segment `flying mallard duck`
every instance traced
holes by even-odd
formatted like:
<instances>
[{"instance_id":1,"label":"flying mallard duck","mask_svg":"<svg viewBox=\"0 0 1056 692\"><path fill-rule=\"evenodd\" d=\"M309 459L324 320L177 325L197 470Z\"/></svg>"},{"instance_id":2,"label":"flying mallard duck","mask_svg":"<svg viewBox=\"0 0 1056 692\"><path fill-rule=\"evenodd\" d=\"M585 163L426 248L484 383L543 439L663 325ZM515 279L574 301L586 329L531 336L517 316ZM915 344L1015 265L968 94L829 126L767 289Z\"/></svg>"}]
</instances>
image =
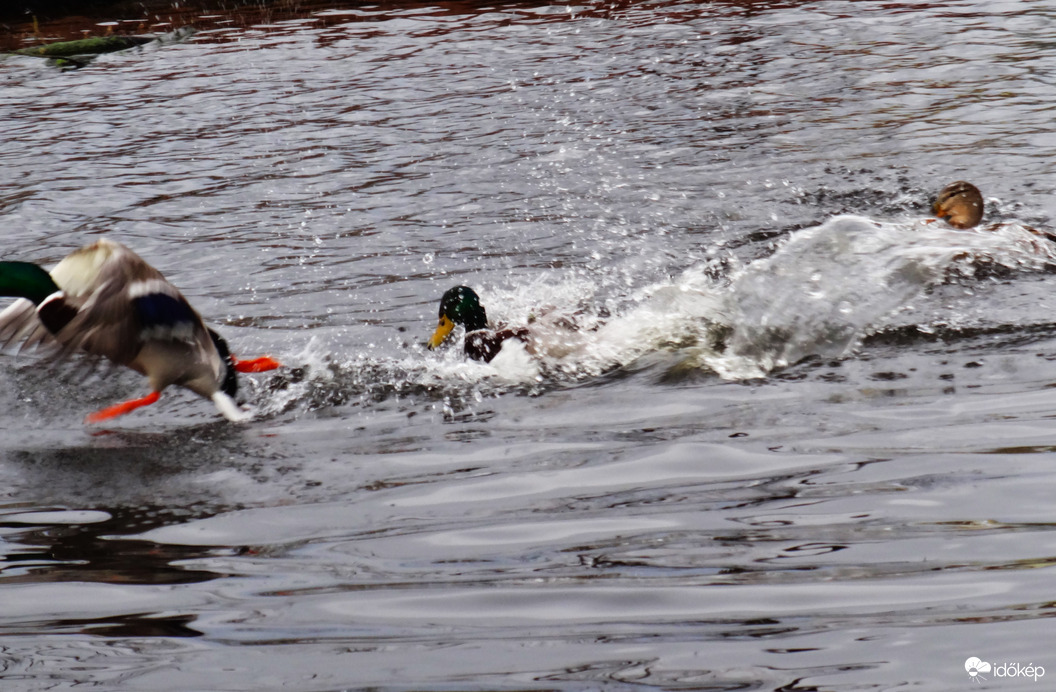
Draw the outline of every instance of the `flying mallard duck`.
<instances>
[{"instance_id":1,"label":"flying mallard duck","mask_svg":"<svg viewBox=\"0 0 1056 692\"><path fill-rule=\"evenodd\" d=\"M967 229L978 225L982 219L984 211L984 200L977 187L967 181L957 181L946 186L938 194L933 206L933 210L936 216L946 221L952 226L959 229Z\"/></svg>"},{"instance_id":2,"label":"flying mallard duck","mask_svg":"<svg viewBox=\"0 0 1056 692\"><path fill-rule=\"evenodd\" d=\"M280 367L278 362L268 357L245 361L233 358L225 341L214 331L206 327L198 313L163 275L126 246L104 239L73 252L49 272L29 262L0 262L0 295L23 298L0 313L0 348L24 340L23 348L43 344L57 345L58 356L82 352L126 366L148 377L152 392L148 396L120 403L89 415L85 422L96 423L156 402L167 385L180 385L212 401L228 420L238 421L246 418L233 399L237 389L237 372L262 372Z\"/></svg>"},{"instance_id":3,"label":"flying mallard duck","mask_svg":"<svg viewBox=\"0 0 1056 692\"><path fill-rule=\"evenodd\" d=\"M464 353L472 359L489 362L497 355L505 341L512 338L527 342L529 333L527 328L518 328L495 330L489 329L487 315L476 292L465 286L456 286L443 294L439 309L439 324L427 344L429 349L436 349L448 338L457 323L464 326L466 332L464 342Z\"/></svg>"}]
</instances>

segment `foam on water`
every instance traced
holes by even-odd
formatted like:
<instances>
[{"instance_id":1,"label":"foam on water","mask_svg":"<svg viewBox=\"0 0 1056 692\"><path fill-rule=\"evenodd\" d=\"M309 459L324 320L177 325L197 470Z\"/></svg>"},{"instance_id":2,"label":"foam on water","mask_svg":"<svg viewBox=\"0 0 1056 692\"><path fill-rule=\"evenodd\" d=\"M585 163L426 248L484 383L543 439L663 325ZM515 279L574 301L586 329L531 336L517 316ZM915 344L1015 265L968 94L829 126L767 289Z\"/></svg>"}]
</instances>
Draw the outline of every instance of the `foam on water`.
<instances>
[{"instance_id":1,"label":"foam on water","mask_svg":"<svg viewBox=\"0 0 1056 692\"><path fill-rule=\"evenodd\" d=\"M956 275L971 276L980 265L996 265L1011 269L1040 268L1056 258L1052 244L1019 223L998 224L978 231L956 231L941 223L922 220L892 223L854 216L839 216L819 226L797 232L769 258L752 263L734 278L726 297L732 331L722 358L709 364L724 377L734 378L760 376L809 356L837 357L845 355L864 335L882 326L884 319L927 288Z\"/></svg>"},{"instance_id":2,"label":"foam on water","mask_svg":"<svg viewBox=\"0 0 1056 692\"><path fill-rule=\"evenodd\" d=\"M860 216L838 216L816 226L791 233L770 256L740 266L729 258L703 260L657 280L656 257L639 257L608 269L586 270L582 267L534 275L502 286L482 285L479 289L493 324L530 327L530 342L509 341L490 364L466 360L461 350L461 327L448 347L432 353L420 345L432 324L421 324L421 336L394 354L391 343L365 350L348 349L348 333L317 330L296 353L283 354L284 370L264 378L241 378L256 414L265 418L294 410L313 410L415 396L455 410L480 399L513 391L529 395L582 382L630 365L650 353L671 353L677 370L711 374L729 380L756 379L808 357L840 358L850 354L865 336L885 329L896 315L931 287L953 281L972 285L995 271L1034 271L1056 263L1056 245L1018 221L999 223L965 232L931 220L880 221ZM909 315L918 321L939 320L936 315ZM632 279L635 267L646 276L639 284ZM955 322L955 314L940 317L944 326ZM916 324L921 331L931 331L933 324Z\"/></svg>"},{"instance_id":3,"label":"foam on water","mask_svg":"<svg viewBox=\"0 0 1056 692\"><path fill-rule=\"evenodd\" d=\"M853 350L863 337L884 327L886 320L931 286L950 280L968 280L983 267L1031 271L1056 262L1056 246L1019 222L998 223L979 230L961 231L927 218L887 223L860 216L838 216L822 224L793 233L772 255L719 275L713 262L694 265L667 279L627 289L624 277L604 276L595 281L581 273L533 279L506 287L486 287L482 290L492 323L529 326L533 334L527 345L509 341L492 363L467 362L457 345L434 354L416 347L399 359L367 355L341 359L316 338L295 359L309 376L288 386L265 407L269 412L281 411L305 400L310 408L360 397L382 398L415 392L449 398L478 397L515 389L529 393L581 381L630 364L648 353L664 350L680 353L681 366L709 371L729 380L757 378L810 356L843 357Z\"/></svg>"}]
</instances>

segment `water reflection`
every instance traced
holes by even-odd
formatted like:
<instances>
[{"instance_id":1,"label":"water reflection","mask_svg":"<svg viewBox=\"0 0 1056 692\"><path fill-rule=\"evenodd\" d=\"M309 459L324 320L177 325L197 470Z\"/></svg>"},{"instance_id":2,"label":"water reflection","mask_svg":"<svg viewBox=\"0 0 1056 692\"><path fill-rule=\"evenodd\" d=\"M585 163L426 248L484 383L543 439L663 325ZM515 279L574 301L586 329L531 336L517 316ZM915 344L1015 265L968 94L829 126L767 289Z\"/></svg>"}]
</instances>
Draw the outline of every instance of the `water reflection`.
<instances>
[{"instance_id":1,"label":"water reflection","mask_svg":"<svg viewBox=\"0 0 1056 692\"><path fill-rule=\"evenodd\" d=\"M85 522L81 512L53 512L35 508L28 512L6 512L0 515L0 527L6 544L3 567L0 571L0 583L26 583L76 581L137 584L173 584L201 582L222 576L208 571L182 568L172 563L204 556L208 551L182 549L176 546L163 546L123 537L175 522L187 521L203 517L185 508L145 507L94 508L89 514L96 515L95 521Z\"/></svg>"}]
</instances>

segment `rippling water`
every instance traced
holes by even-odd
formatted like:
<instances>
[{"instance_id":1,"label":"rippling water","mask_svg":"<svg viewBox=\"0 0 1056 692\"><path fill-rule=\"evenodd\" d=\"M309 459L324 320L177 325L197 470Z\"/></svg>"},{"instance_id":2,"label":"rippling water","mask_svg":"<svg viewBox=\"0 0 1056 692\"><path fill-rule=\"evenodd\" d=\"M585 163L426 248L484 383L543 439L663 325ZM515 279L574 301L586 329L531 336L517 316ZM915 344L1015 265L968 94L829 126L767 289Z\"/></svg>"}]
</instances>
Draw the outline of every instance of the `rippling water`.
<instances>
[{"instance_id":1,"label":"rippling water","mask_svg":"<svg viewBox=\"0 0 1056 692\"><path fill-rule=\"evenodd\" d=\"M567 5L286 3L215 14L185 6L136 20L137 29L171 33L164 41L64 71L27 56L0 60L0 211L6 242L3 258L51 263L102 234L131 246L174 281L240 354L272 353L288 366L279 373L243 377L255 421L231 426L207 403L178 391L102 430L82 426L84 413L146 390L138 375L45 370L26 354L0 356L0 673L4 689L152 690L535 689L951 690L974 684L964 662L975 655L993 666L982 682L991 689L1044 689L1055 672L1052 586L1056 324L1051 320L1053 245L1030 230L1051 228L1055 10L1042 2L667 2ZM459 283L475 286L494 320L549 328L541 357L510 348L488 366L425 350L441 293ZM958 231L923 221L935 190L956 178L974 181L988 197L987 231ZM998 673L1011 663L1053 668L1040 679ZM4 46L19 47L27 28L11 25Z\"/></svg>"}]
</instances>

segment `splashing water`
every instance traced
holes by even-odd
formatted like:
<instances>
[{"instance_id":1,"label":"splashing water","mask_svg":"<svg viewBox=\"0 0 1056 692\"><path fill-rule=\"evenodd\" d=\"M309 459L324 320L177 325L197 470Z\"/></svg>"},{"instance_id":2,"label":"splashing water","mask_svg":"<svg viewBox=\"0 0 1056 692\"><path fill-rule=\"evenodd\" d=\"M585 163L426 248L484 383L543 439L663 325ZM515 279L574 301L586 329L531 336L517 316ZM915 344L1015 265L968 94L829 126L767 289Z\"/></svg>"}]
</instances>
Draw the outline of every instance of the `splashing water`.
<instances>
[{"instance_id":1,"label":"splashing water","mask_svg":"<svg viewBox=\"0 0 1056 692\"><path fill-rule=\"evenodd\" d=\"M725 297L732 330L723 357L709 360L709 365L725 378L759 377L812 355L834 357L845 355L862 337L882 324L883 320L928 287L942 282L951 272L971 276L980 263L990 263L1011 269L1038 268L1056 259L1054 246L1018 223L1000 224L976 231L956 231L941 223L924 220L888 224L857 216L840 216L816 227L797 232L772 257L752 263L735 277Z\"/></svg>"},{"instance_id":2,"label":"splashing water","mask_svg":"<svg viewBox=\"0 0 1056 692\"><path fill-rule=\"evenodd\" d=\"M333 360L324 344L314 342L293 362L303 362L308 376L294 383L282 382L264 413L274 413L301 404L316 407L419 393L456 402L513 390L530 392L580 381L626 366L648 353L664 350L680 353L680 367L712 372L729 380L758 378L809 356L842 357L921 292L952 277L970 279L982 265L1029 271L1056 262L1056 247L1024 225L1013 222L962 232L932 220L881 222L858 216L839 216L815 227L795 232L774 254L717 278L714 265L695 265L668 279L612 297L612 286L573 275L560 281L536 279L507 289L487 288L489 311L496 323L531 326L532 335L528 345L511 339L490 364L467 361L459 348L448 348L436 357L417 349L398 360L363 356L344 361Z\"/></svg>"}]
</instances>

